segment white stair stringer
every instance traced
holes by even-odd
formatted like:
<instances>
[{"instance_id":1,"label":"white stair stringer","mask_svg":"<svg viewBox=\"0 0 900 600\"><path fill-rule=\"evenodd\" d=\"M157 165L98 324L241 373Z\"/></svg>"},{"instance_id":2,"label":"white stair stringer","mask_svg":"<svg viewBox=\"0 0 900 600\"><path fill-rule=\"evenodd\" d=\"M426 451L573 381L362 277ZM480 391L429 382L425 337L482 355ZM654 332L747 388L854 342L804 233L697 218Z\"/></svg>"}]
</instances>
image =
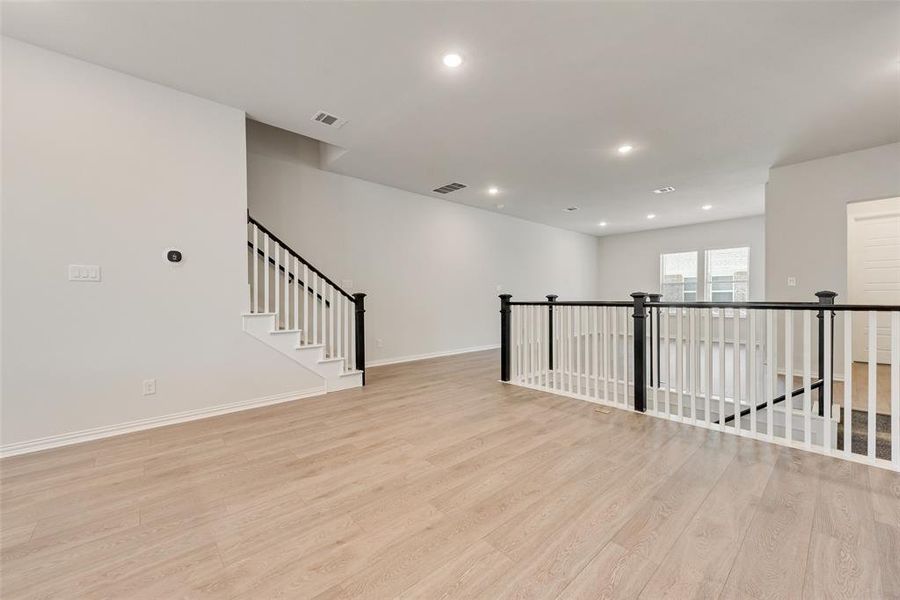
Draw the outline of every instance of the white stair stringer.
<instances>
[{"instance_id":1,"label":"white stair stringer","mask_svg":"<svg viewBox=\"0 0 900 600\"><path fill-rule=\"evenodd\" d=\"M243 328L245 332L322 377L325 383L326 392L330 392L362 386L362 372L357 370L345 370L342 357L326 358L323 344L301 344L301 330L275 330L277 319L277 313L244 313L243 318Z\"/></svg>"}]
</instances>

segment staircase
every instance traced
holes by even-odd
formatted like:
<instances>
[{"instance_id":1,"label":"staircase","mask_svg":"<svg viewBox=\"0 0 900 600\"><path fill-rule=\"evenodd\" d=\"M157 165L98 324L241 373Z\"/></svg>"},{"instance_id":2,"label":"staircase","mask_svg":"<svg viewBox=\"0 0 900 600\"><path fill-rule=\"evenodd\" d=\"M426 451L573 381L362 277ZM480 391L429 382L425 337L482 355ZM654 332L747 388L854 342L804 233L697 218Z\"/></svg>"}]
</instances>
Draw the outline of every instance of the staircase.
<instances>
[{"instance_id":1,"label":"staircase","mask_svg":"<svg viewBox=\"0 0 900 600\"><path fill-rule=\"evenodd\" d=\"M350 294L323 274L248 214L248 255L249 311L243 315L243 328L245 332L298 363L322 378L326 392L363 386L365 382L364 293Z\"/></svg>"}]
</instances>

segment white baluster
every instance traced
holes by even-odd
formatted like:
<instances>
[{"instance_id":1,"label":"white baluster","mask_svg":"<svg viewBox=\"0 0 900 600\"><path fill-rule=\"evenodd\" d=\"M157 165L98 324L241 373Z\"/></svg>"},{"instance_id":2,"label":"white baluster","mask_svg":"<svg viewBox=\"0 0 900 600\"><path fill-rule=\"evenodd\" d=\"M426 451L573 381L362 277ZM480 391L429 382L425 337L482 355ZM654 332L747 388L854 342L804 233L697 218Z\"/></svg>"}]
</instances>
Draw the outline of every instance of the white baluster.
<instances>
[{"instance_id":1,"label":"white baluster","mask_svg":"<svg viewBox=\"0 0 900 600\"><path fill-rule=\"evenodd\" d=\"M274 277L274 294L275 306L274 311L276 315L275 322L275 328L276 330L280 329L279 322L279 318L283 316L280 309L280 277L279 270L281 245L276 243L274 250L275 250L273 259L274 261L273 273Z\"/></svg>"},{"instance_id":2,"label":"white baluster","mask_svg":"<svg viewBox=\"0 0 900 600\"><path fill-rule=\"evenodd\" d=\"M677 401L676 414L680 421L683 416L683 398L684 384L683 377L685 364L683 358L683 353L684 349L683 342L683 326L684 314L682 308L676 308L676 315L677 320L676 327L676 374L676 397Z\"/></svg>"},{"instance_id":3,"label":"white baluster","mask_svg":"<svg viewBox=\"0 0 900 600\"><path fill-rule=\"evenodd\" d=\"M697 308L688 308L688 326L690 329L690 336L688 342L688 350L690 354L690 366L691 408L691 423L697 423L697 379L700 375L699 355L700 351L697 342Z\"/></svg>"},{"instance_id":4,"label":"white baluster","mask_svg":"<svg viewBox=\"0 0 900 600\"><path fill-rule=\"evenodd\" d=\"M876 429L877 407L876 401L877 381L876 373L877 365L877 311L868 311L868 407L867 424L868 456L871 462L876 458ZM829 355L826 351L826 363L831 361L827 359ZM825 329L830 329L827 324L827 313Z\"/></svg>"},{"instance_id":5,"label":"white baluster","mask_svg":"<svg viewBox=\"0 0 900 600\"><path fill-rule=\"evenodd\" d=\"M632 320L629 316L627 307L622 309L623 327L623 396L622 405L627 407L629 396L629 336L629 321Z\"/></svg>"},{"instance_id":6,"label":"white baluster","mask_svg":"<svg viewBox=\"0 0 900 600\"><path fill-rule=\"evenodd\" d=\"M792 311L784 310L784 345L785 379L785 399L784 403L785 411L785 437L790 442L793 438L792 426L793 400L792 394L793 390L793 326Z\"/></svg>"},{"instance_id":7,"label":"white baluster","mask_svg":"<svg viewBox=\"0 0 900 600\"><path fill-rule=\"evenodd\" d=\"M720 380L719 383L719 429L725 430L726 407L725 409L726 387L725 350L725 308L719 308L718 331L719 341L718 339L719 373Z\"/></svg>"},{"instance_id":8,"label":"white baluster","mask_svg":"<svg viewBox=\"0 0 900 600\"><path fill-rule=\"evenodd\" d=\"M302 334L305 345L310 343L309 328L309 321L308 319L310 307L309 295L309 271L308 266L304 262L303 269L302 294L303 320L302 325L303 332Z\"/></svg>"},{"instance_id":9,"label":"white baluster","mask_svg":"<svg viewBox=\"0 0 900 600\"><path fill-rule=\"evenodd\" d=\"M711 426L711 418L713 391L714 382L712 373L713 367L712 353L713 343L713 309L711 308L706 310L706 332L705 355L706 369L705 373L706 377L706 390L705 421L707 426Z\"/></svg>"},{"instance_id":10,"label":"white baluster","mask_svg":"<svg viewBox=\"0 0 900 600\"><path fill-rule=\"evenodd\" d=\"M269 288L270 284L269 267L269 238L268 234L264 233L264 256L263 260L264 278L264 300L265 308L263 312L267 313L271 311L271 307L269 299Z\"/></svg>"},{"instance_id":11,"label":"white baluster","mask_svg":"<svg viewBox=\"0 0 900 600\"><path fill-rule=\"evenodd\" d=\"M541 347L541 337L542 333L541 324L541 306L532 306L533 319L534 325L534 370L533 385L540 386L541 380L541 358L542 354Z\"/></svg>"},{"instance_id":12,"label":"white baluster","mask_svg":"<svg viewBox=\"0 0 900 600\"><path fill-rule=\"evenodd\" d=\"M574 366L574 343L573 334L574 320L572 307L565 307L565 313L566 325L564 329L565 339L564 347L566 355L565 359L567 379L567 391L571 394L574 390L574 380L573 376Z\"/></svg>"},{"instance_id":13,"label":"white baluster","mask_svg":"<svg viewBox=\"0 0 900 600\"><path fill-rule=\"evenodd\" d=\"M596 306L591 306L591 318L592 324L591 328L594 333L593 338L594 349L593 353L594 357L594 369L593 373L594 377L594 400L600 400L600 341L600 333L599 329L600 325L600 307Z\"/></svg>"},{"instance_id":14,"label":"white baluster","mask_svg":"<svg viewBox=\"0 0 900 600\"><path fill-rule=\"evenodd\" d=\"M603 338L602 342L603 364L603 396L604 402L610 402L609 391L610 367L610 351L609 328L609 307L604 306L600 309L602 312L602 330Z\"/></svg>"},{"instance_id":15,"label":"white baluster","mask_svg":"<svg viewBox=\"0 0 900 600\"><path fill-rule=\"evenodd\" d=\"M535 323L535 308L532 304L527 307L530 333L529 336L529 353L530 375L530 382L533 386L536 382L537 370L537 355L536 351L537 339L537 331Z\"/></svg>"},{"instance_id":16,"label":"white baluster","mask_svg":"<svg viewBox=\"0 0 900 600\"><path fill-rule=\"evenodd\" d=\"M740 309L732 309L733 329L733 378L734 414L735 412L734 424L735 432L740 434L741 430L741 418L742 406L741 402L742 394L741 362L740 358L741 352L740 319Z\"/></svg>"},{"instance_id":17,"label":"white baluster","mask_svg":"<svg viewBox=\"0 0 900 600\"><path fill-rule=\"evenodd\" d=\"M259 232L259 227L254 223L252 227L253 232L252 263L253 282L252 287L252 291L253 295L252 299L253 305L252 303L253 308L252 312L256 313L260 312L259 307L259 252L258 248Z\"/></svg>"},{"instance_id":18,"label":"white baluster","mask_svg":"<svg viewBox=\"0 0 900 600\"><path fill-rule=\"evenodd\" d=\"M810 448L812 444L812 418L813 404L811 384L811 311L803 311L803 358L804 416L804 443L807 448Z\"/></svg>"},{"instance_id":19,"label":"white baluster","mask_svg":"<svg viewBox=\"0 0 900 600\"><path fill-rule=\"evenodd\" d=\"M831 428L832 402L832 386L833 376L832 369L833 367L831 358L832 354L832 338L831 311L823 311L824 321L824 354L825 358L824 363L824 377L823 386L825 405L823 421L823 449L826 454L831 454L832 450Z\"/></svg>"},{"instance_id":20,"label":"white baluster","mask_svg":"<svg viewBox=\"0 0 900 600\"><path fill-rule=\"evenodd\" d=\"M547 341L547 325L544 319L548 313L542 305L535 308L537 319L538 353L538 373L537 384L541 387L547 387L547 370L546 366L547 358Z\"/></svg>"},{"instance_id":21,"label":"white baluster","mask_svg":"<svg viewBox=\"0 0 900 600\"><path fill-rule=\"evenodd\" d=\"M772 402L775 392L775 382L777 366L774 359L775 352L774 329L775 331L774 311L766 310L766 337L767 359L765 400L766 408L767 431L766 434L767 439L771 441L773 437L773 426L774 416Z\"/></svg>"},{"instance_id":22,"label":"white baluster","mask_svg":"<svg viewBox=\"0 0 900 600\"><path fill-rule=\"evenodd\" d=\"M671 348L669 337L670 315L670 308L665 308L661 310L661 321L660 326L662 358L661 361L665 368L665 377L663 377L663 369L661 365L660 370L660 380L664 386L664 391L663 395L665 404L663 413L669 418L671 410L670 398L671 388L670 350Z\"/></svg>"},{"instance_id":23,"label":"white baluster","mask_svg":"<svg viewBox=\"0 0 900 600\"><path fill-rule=\"evenodd\" d=\"M294 297L293 316L293 329L300 329L300 270L299 266L300 266L299 260L295 257L293 257L293 268L294 280L293 293Z\"/></svg>"},{"instance_id":24,"label":"white baluster","mask_svg":"<svg viewBox=\"0 0 900 600\"><path fill-rule=\"evenodd\" d=\"M318 286L319 276L314 272L311 273L312 283L312 293L311 297L312 311L312 343L316 345L320 343L319 339L318 324L318 315L319 297Z\"/></svg>"},{"instance_id":25,"label":"white baluster","mask_svg":"<svg viewBox=\"0 0 900 600\"><path fill-rule=\"evenodd\" d=\"M336 299L337 303L336 320L336 327L337 331L336 335L337 343L337 356L343 358L344 358L343 331L344 298L343 293L338 293Z\"/></svg>"},{"instance_id":26,"label":"white baluster","mask_svg":"<svg viewBox=\"0 0 900 600\"><path fill-rule=\"evenodd\" d=\"M575 393L580 395L582 388L582 351L581 334L582 328L580 307L573 307L574 317L575 339L575 368L576 384Z\"/></svg>"},{"instance_id":27,"label":"white baluster","mask_svg":"<svg viewBox=\"0 0 900 600\"><path fill-rule=\"evenodd\" d=\"M517 345L518 367L517 371L520 381L524 383L525 379L524 352L524 306L517 307Z\"/></svg>"},{"instance_id":28,"label":"white baluster","mask_svg":"<svg viewBox=\"0 0 900 600\"><path fill-rule=\"evenodd\" d=\"M659 414L660 410L660 374L658 357L660 352L659 345L659 339L661 336L659 315L661 310L657 308L654 315L654 310L651 308L650 316L653 321L653 332L650 345L651 349L650 360L652 364L651 370L654 374L653 383L653 409L654 413Z\"/></svg>"},{"instance_id":29,"label":"white baluster","mask_svg":"<svg viewBox=\"0 0 900 600\"><path fill-rule=\"evenodd\" d=\"M890 313L891 323L891 442L891 461L894 469L900 472L900 311L894 311Z\"/></svg>"},{"instance_id":30,"label":"white baluster","mask_svg":"<svg viewBox=\"0 0 900 600\"><path fill-rule=\"evenodd\" d=\"M844 453L848 458L852 453L852 319L852 312L848 311L844 311L842 315L844 320L844 395L843 408L844 436L843 443Z\"/></svg>"},{"instance_id":31,"label":"white baluster","mask_svg":"<svg viewBox=\"0 0 900 600\"><path fill-rule=\"evenodd\" d=\"M750 428L751 434L754 438L757 433L757 420L756 407L758 403L758 397L756 391L757 365L756 342L756 316L757 312L754 308L749 310L748 339L748 346L747 350L748 362L747 366L748 372L748 396L750 407Z\"/></svg>"},{"instance_id":32,"label":"white baluster","mask_svg":"<svg viewBox=\"0 0 900 600\"><path fill-rule=\"evenodd\" d=\"M290 282L289 272L290 264L290 255L287 249L285 247L283 266L284 270L283 293L283 309L285 314L283 322L284 329L290 329L290 304L289 300Z\"/></svg>"},{"instance_id":33,"label":"white baluster","mask_svg":"<svg viewBox=\"0 0 900 600\"><path fill-rule=\"evenodd\" d=\"M612 339L612 375L611 373L612 382L613 396L612 400L616 405L618 402L618 307L611 307L612 315L612 327L611 331Z\"/></svg>"},{"instance_id":34,"label":"white baluster","mask_svg":"<svg viewBox=\"0 0 900 600\"><path fill-rule=\"evenodd\" d=\"M336 318L335 303L335 287L329 284L328 286L330 302L329 315L329 341L330 355L333 359L336 355L336 351L335 322Z\"/></svg>"}]
</instances>

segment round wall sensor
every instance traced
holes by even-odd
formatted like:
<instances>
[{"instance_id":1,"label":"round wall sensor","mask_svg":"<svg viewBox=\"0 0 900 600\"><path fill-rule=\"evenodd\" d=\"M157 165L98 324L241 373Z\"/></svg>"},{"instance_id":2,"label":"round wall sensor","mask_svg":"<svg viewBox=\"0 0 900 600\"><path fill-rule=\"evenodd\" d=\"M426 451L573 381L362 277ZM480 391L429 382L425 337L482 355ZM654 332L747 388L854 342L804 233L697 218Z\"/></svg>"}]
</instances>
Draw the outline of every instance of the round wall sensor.
<instances>
[{"instance_id":1,"label":"round wall sensor","mask_svg":"<svg viewBox=\"0 0 900 600\"><path fill-rule=\"evenodd\" d=\"M175 263L179 263L183 260L183 255L181 251L176 249L168 249L166 252L166 259L170 262Z\"/></svg>"}]
</instances>

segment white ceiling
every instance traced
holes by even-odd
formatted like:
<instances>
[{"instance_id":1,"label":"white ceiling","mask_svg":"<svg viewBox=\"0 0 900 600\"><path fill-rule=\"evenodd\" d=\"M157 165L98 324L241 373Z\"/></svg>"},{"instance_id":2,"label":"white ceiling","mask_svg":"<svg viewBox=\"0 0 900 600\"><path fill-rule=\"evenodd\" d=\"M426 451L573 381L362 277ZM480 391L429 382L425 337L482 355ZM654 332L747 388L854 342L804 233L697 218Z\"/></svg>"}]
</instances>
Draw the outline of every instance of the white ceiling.
<instances>
[{"instance_id":1,"label":"white ceiling","mask_svg":"<svg viewBox=\"0 0 900 600\"><path fill-rule=\"evenodd\" d=\"M898 141L900 131L900 2L539 3L473 2L159 3L3 2L1 19L4 34L246 110L250 117L327 142L347 151L332 153L326 168L405 189L493 210L544 223L598 235L662 227L763 213L767 168ZM342 129L331 129L309 119L319 109L350 120ZM444 68L440 58L449 49L461 53L466 61L457 71ZM429 190L456 180L471 186L445 197ZM619 156L615 149L626 141L636 148L628 157ZM655 196L653 188L675 185L676 193ZM489 184L503 189L497 198L486 195ZM575 214L562 211L568 205L581 207Z\"/></svg>"}]
</instances>

